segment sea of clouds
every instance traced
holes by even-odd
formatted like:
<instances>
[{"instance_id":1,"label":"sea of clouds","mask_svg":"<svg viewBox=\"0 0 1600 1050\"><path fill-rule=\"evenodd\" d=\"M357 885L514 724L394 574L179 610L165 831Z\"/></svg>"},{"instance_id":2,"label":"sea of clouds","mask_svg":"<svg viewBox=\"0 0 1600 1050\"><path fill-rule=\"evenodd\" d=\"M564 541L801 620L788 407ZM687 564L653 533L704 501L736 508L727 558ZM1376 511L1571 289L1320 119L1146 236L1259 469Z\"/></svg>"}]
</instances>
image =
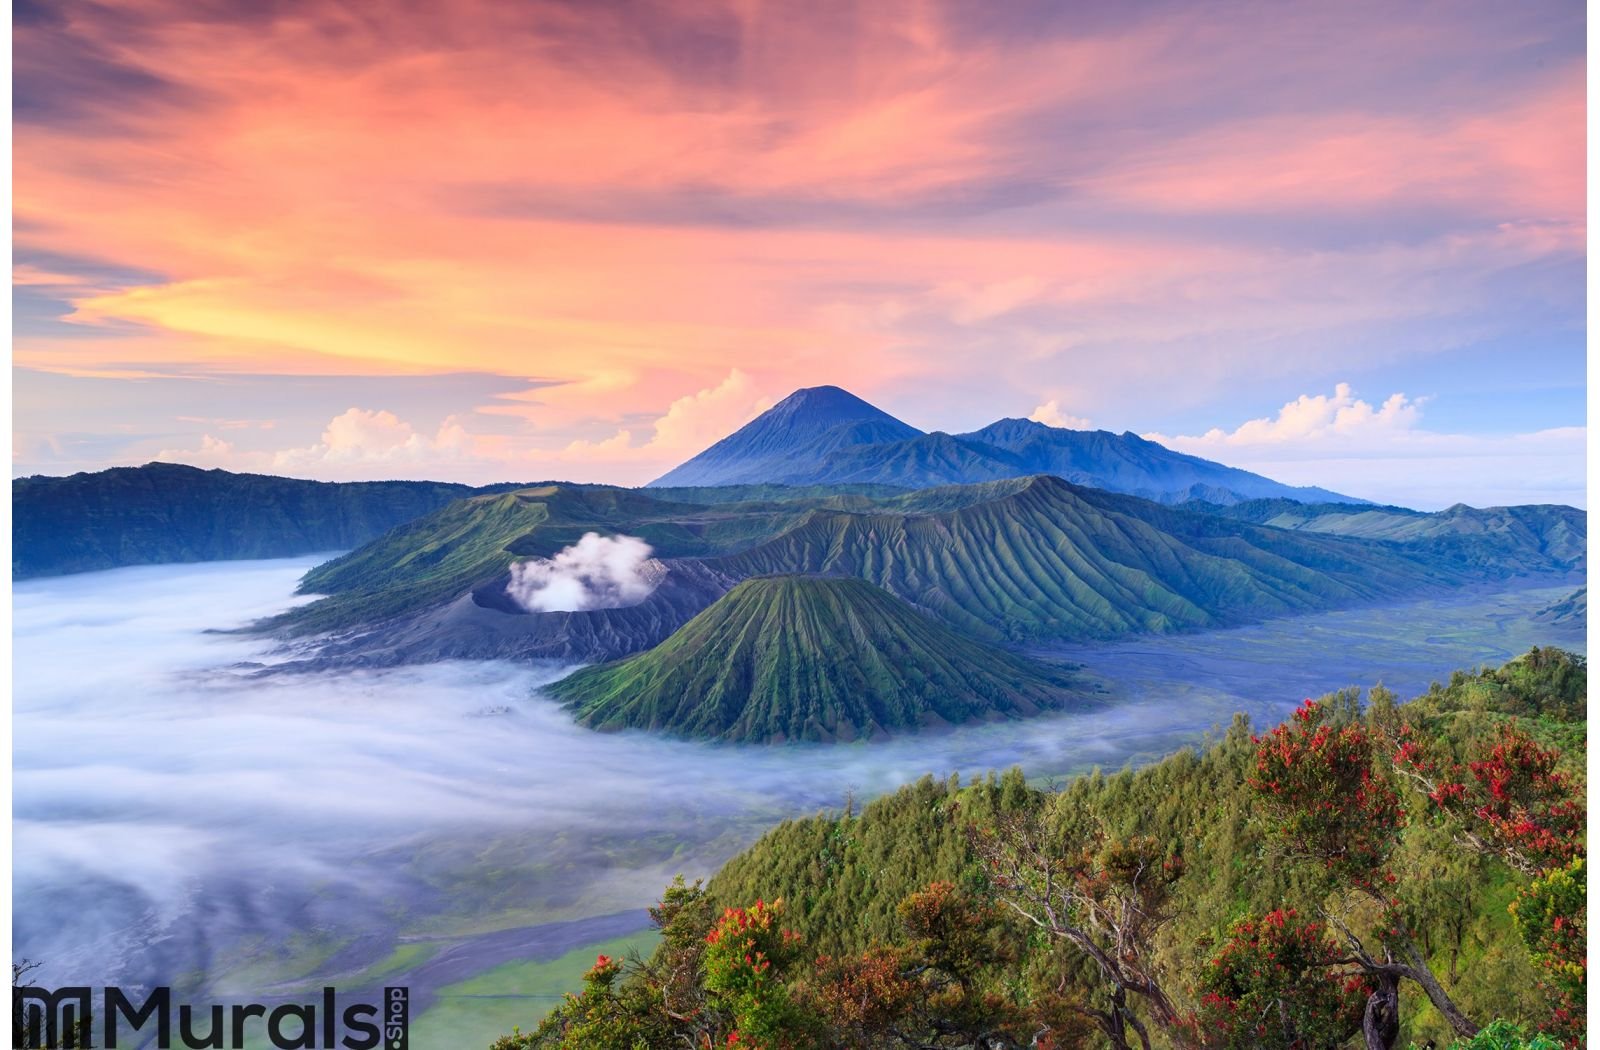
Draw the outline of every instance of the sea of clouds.
<instances>
[{"instance_id":1,"label":"sea of clouds","mask_svg":"<svg viewBox=\"0 0 1600 1050\"><path fill-rule=\"evenodd\" d=\"M1273 721L1303 696L1362 680L1337 663L1319 680L1283 626L1074 652L1125 682L1113 707L850 746L769 749L710 745L581 729L539 689L567 669L467 661L321 675L255 673L273 643L211 629L236 627L291 605L296 581L317 559L134 568L22 583L15 588L14 953L43 963L40 980L57 983L167 983L194 974L213 985L308 976L298 947L311 932L340 951L317 966L354 971L389 954L399 934L493 929L644 907L676 871L700 877L778 820L882 793L922 775L975 774L1019 763L1033 776L1154 757L1245 710ZM1424 662L1381 624L1349 612L1317 621L1316 648L1381 662L1385 643L1420 682L1509 641L1429 649Z\"/></svg>"}]
</instances>

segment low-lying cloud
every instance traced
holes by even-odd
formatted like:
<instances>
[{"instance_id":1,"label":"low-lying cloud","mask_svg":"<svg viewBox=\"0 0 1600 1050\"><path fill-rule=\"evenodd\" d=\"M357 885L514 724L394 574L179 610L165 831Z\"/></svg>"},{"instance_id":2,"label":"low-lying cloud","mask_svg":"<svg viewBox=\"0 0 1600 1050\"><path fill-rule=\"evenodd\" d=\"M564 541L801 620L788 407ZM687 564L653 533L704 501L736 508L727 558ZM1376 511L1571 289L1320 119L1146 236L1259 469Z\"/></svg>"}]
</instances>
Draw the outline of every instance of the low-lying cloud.
<instances>
[{"instance_id":1,"label":"low-lying cloud","mask_svg":"<svg viewBox=\"0 0 1600 1050\"><path fill-rule=\"evenodd\" d=\"M579 541L547 559L533 559L513 564L506 592L528 612L579 611L632 606L646 599L659 583L659 574L650 572L652 547L640 538L624 535L605 537L589 531Z\"/></svg>"},{"instance_id":2,"label":"low-lying cloud","mask_svg":"<svg viewBox=\"0 0 1600 1050\"><path fill-rule=\"evenodd\" d=\"M43 961L42 984L169 983L195 973L207 987L259 995L264 982L324 975L337 982L386 958L403 935L451 944L471 963L471 933L644 908L676 871L700 878L778 821L883 793L925 774L968 776L1020 763L1031 776L1057 775L1162 754L1245 708L1262 724L1283 716L1301 697L1381 675L1404 693L1451 669L1499 656L1497 648L1474 648L1466 612L1354 611L1256 628L1071 652L1069 659L1115 671L1123 701L1103 709L898 738L881 744L771 749L698 744L637 733L600 734L580 727L541 691L561 670L502 662L455 662L331 674L255 677L238 662L268 659L270 643L206 631L239 625L289 606L295 583L315 559L144 567L21 583L15 588L13 955ZM1477 611L1478 634L1500 647L1524 644L1506 635L1511 618ZM1381 615L1454 642L1420 648Z\"/></svg>"},{"instance_id":3,"label":"low-lying cloud","mask_svg":"<svg viewBox=\"0 0 1600 1050\"><path fill-rule=\"evenodd\" d=\"M1222 461L1294 485L1316 485L1353 496L1427 510L1439 509L1463 501L1476 506L1552 503L1586 506L1585 427L1557 427L1517 434L1463 434L1429 430L1422 426L1422 409L1428 399L1395 392L1379 403L1357 397L1348 383L1338 383L1332 395L1308 393L1284 404L1274 416L1251 419L1230 430L1218 426L1198 435L1146 434L1142 436L1183 452Z\"/></svg>"}]
</instances>

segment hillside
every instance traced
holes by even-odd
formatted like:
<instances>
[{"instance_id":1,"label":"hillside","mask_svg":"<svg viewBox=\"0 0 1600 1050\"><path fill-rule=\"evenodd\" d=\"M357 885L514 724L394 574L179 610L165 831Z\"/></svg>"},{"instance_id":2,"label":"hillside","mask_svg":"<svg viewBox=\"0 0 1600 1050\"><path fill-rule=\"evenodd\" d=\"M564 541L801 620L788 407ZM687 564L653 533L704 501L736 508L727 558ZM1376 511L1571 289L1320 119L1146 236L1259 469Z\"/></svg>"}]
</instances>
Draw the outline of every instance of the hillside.
<instances>
[{"instance_id":1,"label":"hillside","mask_svg":"<svg viewBox=\"0 0 1600 1050\"><path fill-rule=\"evenodd\" d=\"M780 487L627 490L600 486L550 485L471 497L406 524L306 575L301 590L329 596L290 610L263 626L292 635L343 631L322 653L343 662L399 662L464 657L617 659L659 642L743 578L787 574L853 576L882 588L975 640L1036 644L1228 625L1499 579L1543 565L1546 572L1571 573L1572 566L1549 561L1539 550L1569 547L1585 526L1582 517L1542 519L1465 559L1446 532L1401 543L1274 527L1215 513L1201 513L1040 477L909 491L868 487L793 490ZM596 610L586 613L527 613L504 595L513 562L554 555L588 533L638 536L651 545L670 585L637 610Z\"/></svg>"},{"instance_id":2,"label":"hillside","mask_svg":"<svg viewBox=\"0 0 1600 1050\"><path fill-rule=\"evenodd\" d=\"M1214 626L1384 597L1461 578L1448 567L1376 544L1301 534L1168 510L1149 502L1078 488L1051 476L1043 476L901 496L874 513L818 510L774 539L715 561L721 570L735 576L788 572L843 574L864 578L979 637L1013 642L1114 637L1122 634Z\"/></svg>"},{"instance_id":3,"label":"hillside","mask_svg":"<svg viewBox=\"0 0 1600 1050\"><path fill-rule=\"evenodd\" d=\"M1586 587L1583 587L1538 613L1538 620L1553 624L1586 624L1587 614L1587 606Z\"/></svg>"},{"instance_id":4,"label":"hillside","mask_svg":"<svg viewBox=\"0 0 1600 1050\"><path fill-rule=\"evenodd\" d=\"M1582 571L1586 568L1586 513L1579 509L1558 505L1529 505L1478 509L1459 504L1441 511L1427 514L1403 508L1342 504L1303 504L1285 500L1252 500L1227 507L1201 502L1184 505L1188 509L1289 530L1347 536L1431 549L1463 565L1496 566L1500 571L1536 573Z\"/></svg>"},{"instance_id":5,"label":"hillside","mask_svg":"<svg viewBox=\"0 0 1600 1050\"><path fill-rule=\"evenodd\" d=\"M778 743L789 741L843 741L929 727L1028 714L1061 706L1071 695L1067 674L959 635L883 591L859 579L777 575L745 580L654 649L615 663L583 669L549 687L549 692L573 708L580 723L602 730L633 728L708 739Z\"/></svg>"},{"instance_id":6,"label":"hillside","mask_svg":"<svg viewBox=\"0 0 1600 1050\"><path fill-rule=\"evenodd\" d=\"M681 490L643 492L612 487L554 484L464 499L396 528L371 543L311 570L301 582L300 591L330 596L287 612L269 624L299 633L373 625L406 614L416 614L499 582L502 586L510 564L521 558L552 556L592 531L605 535L624 533L646 540L659 558L706 556L753 543L781 532L817 506L874 505L858 495L817 493L808 498L693 503L664 498ZM774 490L752 489L758 496Z\"/></svg>"},{"instance_id":7,"label":"hillside","mask_svg":"<svg viewBox=\"0 0 1600 1050\"><path fill-rule=\"evenodd\" d=\"M1242 715L1218 737L1142 768L1084 775L1059 789L1031 784L1019 769L970 781L927 777L862 807L783 822L722 868L704 888L674 883L653 913L666 936L653 957L633 967L590 971L591 983L534 1029L497 1041L495 1050L577 1050L596 1032L654 1047L696 1033L721 1046L730 1030L761 1024L764 1044L815 1048L1025 1046L1085 1047L1138 1046L1134 1025L1157 1047L1360 1046L1363 1011L1377 991L1318 918L1331 909L1357 938L1401 951L1412 943L1454 1004L1476 1027L1492 1021L1562 1030L1562 995L1582 1025L1582 980L1553 971L1541 928L1577 925L1567 951L1583 952L1583 842L1566 839L1530 874L1459 835L1474 817L1444 814L1402 773L1383 740L1422 739L1442 761L1485 754L1509 731L1551 763L1556 781L1537 774L1555 805L1537 818L1561 821L1560 806L1573 802L1581 828L1585 759L1586 662L1554 649L1535 650L1501 668L1461 673L1403 706L1381 687L1324 696L1301 739L1310 742L1336 734L1371 780L1397 792L1403 808L1367 831L1385 895L1404 904L1391 914L1355 898L1337 865L1286 856L1278 843L1285 830L1262 809L1274 785L1251 786L1263 747ZM1396 990L1397 1024L1380 1046L1463 1046L1417 981L1406 977ZM764 953L763 1012L751 1011L720 976L731 964L715 944L732 935L736 951ZM1003 905L1042 891L1076 904L1053 919L1080 922L1084 942L1048 936ZM1082 948L1085 941L1108 953L1133 987L1145 980L1161 989L1166 1015L1153 997L1116 988ZM1576 855L1576 891L1554 903L1549 887L1572 886L1567 858ZM1522 927L1507 905L1520 900L1522 913L1545 915L1543 926ZM1031 881L993 863L1028 856Z\"/></svg>"},{"instance_id":8,"label":"hillside","mask_svg":"<svg viewBox=\"0 0 1600 1050\"><path fill-rule=\"evenodd\" d=\"M16 579L109 569L129 565L279 557L356 547L399 525L480 490L463 485L408 481L334 483L202 469L170 463L152 463L136 468L118 468L63 477L29 476L13 480L13 575Z\"/></svg>"},{"instance_id":9,"label":"hillside","mask_svg":"<svg viewBox=\"0 0 1600 1050\"><path fill-rule=\"evenodd\" d=\"M967 434L923 433L836 386L801 389L736 432L651 483L651 487L720 485L771 482L794 485L875 484L917 488L969 484L1048 473L1071 482L1167 503L1204 499L1223 504L1259 498L1360 503L1324 489L1291 487L1253 473L1176 452L1130 433L1070 430L1023 419L1004 419Z\"/></svg>"}]
</instances>

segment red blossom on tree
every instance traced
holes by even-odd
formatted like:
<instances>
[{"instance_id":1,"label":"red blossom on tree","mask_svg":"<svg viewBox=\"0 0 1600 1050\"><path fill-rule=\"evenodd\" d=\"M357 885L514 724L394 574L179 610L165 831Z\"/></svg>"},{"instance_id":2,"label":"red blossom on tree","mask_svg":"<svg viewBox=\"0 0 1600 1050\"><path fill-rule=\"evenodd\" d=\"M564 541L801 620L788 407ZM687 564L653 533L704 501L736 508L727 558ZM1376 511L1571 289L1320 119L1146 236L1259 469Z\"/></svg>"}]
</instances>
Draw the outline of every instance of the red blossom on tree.
<instances>
[{"instance_id":1,"label":"red blossom on tree","mask_svg":"<svg viewBox=\"0 0 1600 1050\"><path fill-rule=\"evenodd\" d=\"M1322 924L1304 920L1293 910L1277 909L1259 918L1248 918L1235 923L1201 975L1196 991L1202 1003L1191 1024L1201 1045L1222 1050L1265 1048L1304 1050L1341 1045L1362 1026L1363 1013L1374 984L1363 973L1351 971Z\"/></svg>"},{"instance_id":2,"label":"red blossom on tree","mask_svg":"<svg viewBox=\"0 0 1600 1050\"><path fill-rule=\"evenodd\" d=\"M1438 811L1454 818L1460 825L1460 839L1476 850L1500 857L1529 875L1564 865L1583 853L1582 839L1587 817L1581 793L1558 768L1560 751L1543 748L1513 720L1500 728L1493 742L1474 760L1464 764L1435 762L1406 726L1396 749L1396 765L1415 779Z\"/></svg>"},{"instance_id":3,"label":"red blossom on tree","mask_svg":"<svg viewBox=\"0 0 1600 1050\"><path fill-rule=\"evenodd\" d=\"M1418 983L1458 1036L1473 1036L1478 1027L1459 1010L1429 966L1402 914L1394 874L1385 868L1399 842L1407 815L1388 773L1377 764L1385 750L1370 729L1358 721L1335 727L1328 721L1329 709L1308 699L1295 711L1290 721L1257 739L1256 765L1247 782L1256 793L1262 823L1290 854L1321 861L1330 876L1354 887L1383 908L1380 946L1370 951L1353 931L1337 923L1355 961L1378 985L1368 1001L1364 1024L1368 1046L1388 1046L1397 1023L1397 981L1407 979Z\"/></svg>"},{"instance_id":4,"label":"red blossom on tree","mask_svg":"<svg viewBox=\"0 0 1600 1050\"><path fill-rule=\"evenodd\" d=\"M1293 718L1257 740L1256 765L1247 782L1257 793L1268 820L1279 828L1279 835L1292 852L1322 861L1333 874L1367 881L1378 875L1395 846L1406 815L1396 791L1374 769L1374 737L1364 725L1353 723L1337 728L1326 723L1324 708L1315 701L1307 700L1294 712Z\"/></svg>"},{"instance_id":5,"label":"red blossom on tree","mask_svg":"<svg viewBox=\"0 0 1600 1050\"><path fill-rule=\"evenodd\" d=\"M1550 869L1523 889L1509 910L1520 935L1541 972L1540 984L1551 999L1552 1015L1546 1029L1564 1039L1569 1046L1578 1046L1586 1030L1586 861L1581 856L1564 866Z\"/></svg>"}]
</instances>

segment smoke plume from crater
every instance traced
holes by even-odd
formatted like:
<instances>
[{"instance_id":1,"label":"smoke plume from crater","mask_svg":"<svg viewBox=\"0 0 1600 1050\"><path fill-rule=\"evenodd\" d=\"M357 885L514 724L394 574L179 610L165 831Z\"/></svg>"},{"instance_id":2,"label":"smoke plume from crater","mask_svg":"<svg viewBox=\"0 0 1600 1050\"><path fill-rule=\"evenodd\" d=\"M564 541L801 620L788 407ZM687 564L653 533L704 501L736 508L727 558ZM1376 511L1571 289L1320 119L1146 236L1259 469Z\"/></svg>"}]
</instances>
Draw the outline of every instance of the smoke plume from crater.
<instances>
[{"instance_id":1,"label":"smoke plume from crater","mask_svg":"<svg viewBox=\"0 0 1600 1050\"><path fill-rule=\"evenodd\" d=\"M605 537L589 531L579 541L547 559L534 559L513 564L506 591L521 607L530 612L580 611L631 606L641 602L653 592L662 575L659 564L651 560L652 546L637 537L624 535Z\"/></svg>"}]
</instances>

